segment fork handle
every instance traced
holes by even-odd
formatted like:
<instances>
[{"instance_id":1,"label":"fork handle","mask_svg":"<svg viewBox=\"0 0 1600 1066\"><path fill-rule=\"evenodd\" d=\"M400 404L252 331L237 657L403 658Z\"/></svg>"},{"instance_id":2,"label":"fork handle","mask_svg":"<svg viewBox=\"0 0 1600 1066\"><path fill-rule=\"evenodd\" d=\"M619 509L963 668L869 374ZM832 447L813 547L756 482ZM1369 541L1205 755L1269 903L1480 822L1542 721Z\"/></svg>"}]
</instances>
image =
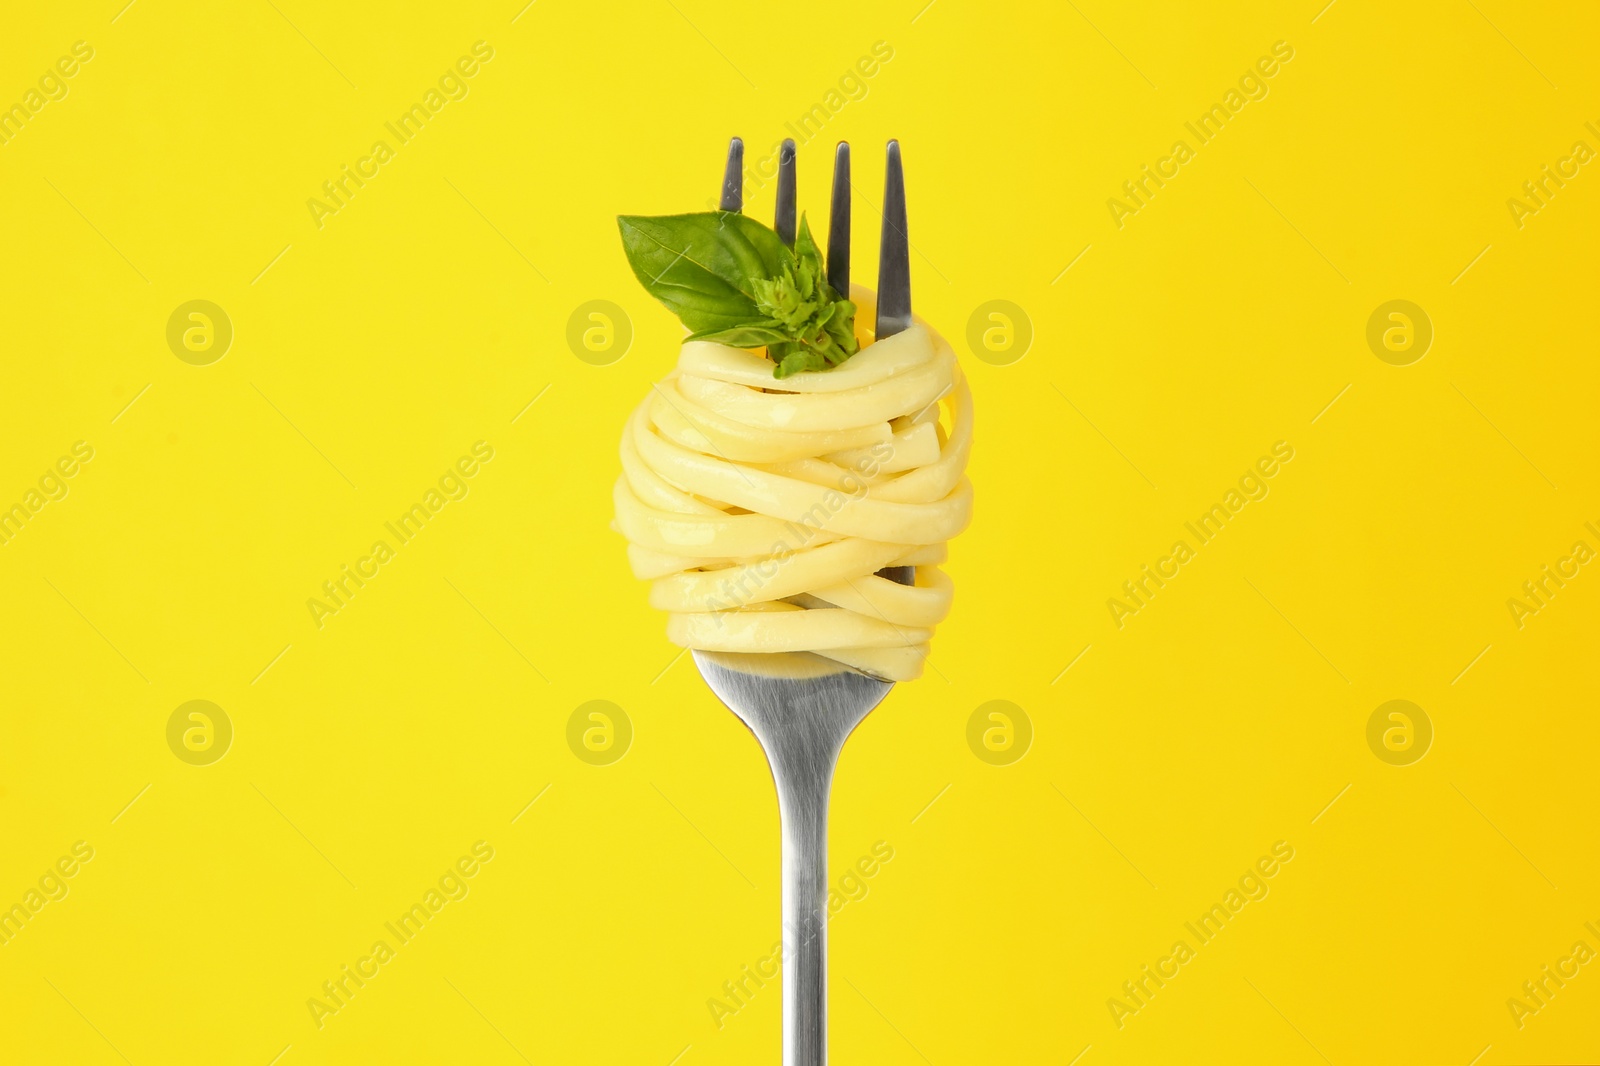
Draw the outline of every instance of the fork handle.
<instances>
[{"instance_id":1,"label":"fork handle","mask_svg":"<svg viewBox=\"0 0 1600 1066\"><path fill-rule=\"evenodd\" d=\"M795 656L779 660L795 674L740 670L743 661L697 650L694 660L713 691L754 733L767 757L776 788L781 824L783 951L783 1066L825 1066L827 1059L827 839L829 795L839 755L849 735L889 692L893 684L842 668L813 673L818 664Z\"/></svg>"},{"instance_id":2,"label":"fork handle","mask_svg":"<svg viewBox=\"0 0 1600 1066\"><path fill-rule=\"evenodd\" d=\"M817 759L818 753L806 753L812 757L789 759L784 773L776 776L780 782L779 806L782 824L783 983L783 1066L825 1066L827 1059L827 903L828 897L827 840L828 801L833 769L833 758Z\"/></svg>"}]
</instances>

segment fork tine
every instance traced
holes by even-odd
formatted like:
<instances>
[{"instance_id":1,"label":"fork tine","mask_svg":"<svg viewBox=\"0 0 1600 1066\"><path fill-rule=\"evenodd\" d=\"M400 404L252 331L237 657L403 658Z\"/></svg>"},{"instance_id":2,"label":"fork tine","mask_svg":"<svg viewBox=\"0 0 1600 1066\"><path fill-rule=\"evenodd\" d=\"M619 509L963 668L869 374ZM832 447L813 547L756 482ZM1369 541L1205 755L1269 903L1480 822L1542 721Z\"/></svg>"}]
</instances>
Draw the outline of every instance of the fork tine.
<instances>
[{"instance_id":1,"label":"fork tine","mask_svg":"<svg viewBox=\"0 0 1600 1066\"><path fill-rule=\"evenodd\" d=\"M827 253L827 276L829 285L842 296L849 298L850 266L851 190L850 179L850 151L848 142L840 141L837 146L832 188Z\"/></svg>"},{"instance_id":2,"label":"fork tine","mask_svg":"<svg viewBox=\"0 0 1600 1066\"><path fill-rule=\"evenodd\" d=\"M887 160L881 236L875 339L880 340L905 330L911 325L911 296L909 270L909 243L907 229L903 168L898 140L891 140L887 146ZM916 571L914 566L894 566L877 571L878 576L906 585L914 585Z\"/></svg>"},{"instance_id":3,"label":"fork tine","mask_svg":"<svg viewBox=\"0 0 1600 1066\"><path fill-rule=\"evenodd\" d=\"M792 249L795 243L797 194L796 181L796 155L795 142L791 139L785 139L780 147L775 224L775 229L783 243Z\"/></svg>"},{"instance_id":4,"label":"fork tine","mask_svg":"<svg viewBox=\"0 0 1600 1066\"><path fill-rule=\"evenodd\" d=\"M891 139L887 146L887 161L881 237L875 337L880 340L907 329L911 324L911 291L909 271L909 250L903 170L899 142Z\"/></svg>"},{"instance_id":5,"label":"fork tine","mask_svg":"<svg viewBox=\"0 0 1600 1066\"><path fill-rule=\"evenodd\" d=\"M744 146L741 137L734 136L730 141L721 193L720 210L725 211L738 212L742 211L742 179Z\"/></svg>"}]
</instances>

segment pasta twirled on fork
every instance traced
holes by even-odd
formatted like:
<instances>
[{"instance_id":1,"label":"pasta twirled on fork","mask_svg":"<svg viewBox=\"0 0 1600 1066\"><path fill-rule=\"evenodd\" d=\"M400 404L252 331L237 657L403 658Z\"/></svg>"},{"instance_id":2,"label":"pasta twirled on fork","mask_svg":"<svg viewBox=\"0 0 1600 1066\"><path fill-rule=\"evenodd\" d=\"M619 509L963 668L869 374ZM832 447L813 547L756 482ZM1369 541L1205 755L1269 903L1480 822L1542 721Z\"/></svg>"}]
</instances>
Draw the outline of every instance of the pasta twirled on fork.
<instances>
[{"instance_id":1,"label":"pasta twirled on fork","mask_svg":"<svg viewBox=\"0 0 1600 1066\"><path fill-rule=\"evenodd\" d=\"M889 681L919 677L934 627L950 610L953 586L941 569L948 540L966 527L973 492L965 473L972 432L972 400L950 344L919 321L901 333L867 346L840 367L773 380L772 363L756 352L705 342L685 342L675 371L656 386L630 419L621 444L622 474L614 489L617 528L626 538L634 575L651 581L651 605L669 612L668 638L684 648L733 652L812 652ZM876 575L892 566L915 566L916 585L903 585ZM872 295L859 288L853 296L870 309Z\"/></svg>"}]
</instances>

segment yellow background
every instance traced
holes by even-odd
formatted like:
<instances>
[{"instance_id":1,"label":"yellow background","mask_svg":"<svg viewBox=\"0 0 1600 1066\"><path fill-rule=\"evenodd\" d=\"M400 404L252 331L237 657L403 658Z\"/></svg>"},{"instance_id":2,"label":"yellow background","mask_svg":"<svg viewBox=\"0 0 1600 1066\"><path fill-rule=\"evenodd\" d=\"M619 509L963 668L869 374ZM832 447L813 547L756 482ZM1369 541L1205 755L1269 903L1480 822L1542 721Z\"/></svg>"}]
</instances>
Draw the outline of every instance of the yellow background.
<instances>
[{"instance_id":1,"label":"yellow background","mask_svg":"<svg viewBox=\"0 0 1600 1066\"><path fill-rule=\"evenodd\" d=\"M834 792L831 853L837 870L886 841L895 853L832 923L831 1045L836 1063L1512 1063L1600 1059L1600 975L1591 964L1519 1030L1505 1003L1600 923L1594 775L1598 575L1590 565L1519 631L1505 603L1600 522L1593 307L1600 180L1592 163L1519 229L1505 203L1600 123L1596 16L1578 5L1474 0L1149 5L854 1L777 7L694 0L371 5L109 1L9 7L0 36L0 103L18 100L80 39L95 55L1 152L0 502L10 506L78 439L96 455L0 553L0 903L10 907L79 839L96 854L0 953L0 1061L26 1063L777 1062L781 1004L772 986L717 1028L706 1003L778 938L778 836L771 783L754 742L667 643L607 524L623 419L670 362L679 327L630 277L612 216L703 209L735 132L760 156L880 40L894 55L800 153L802 205L821 215L833 141L857 145L857 275L874 275L883 140L905 145L916 306L962 353L977 401L976 520L950 554L958 597L924 680L899 686L848 745ZM305 1004L480 839L496 849L469 889L319 1030ZM345 609L316 628L305 604L480 439L495 458ZM1296 457L1121 630L1105 604L1280 439ZM1280 839L1296 854L1228 927L1119 1030L1106 1006ZM345 207L318 229L306 205L480 39L495 56ZM1020 705L1035 731L1031 751L1008 767L980 762L965 740L973 709L996 698ZM1399 297L1425 308L1436 339L1412 366L1380 362L1364 339L1372 310ZM193 367L166 346L167 317L192 298L225 308L236 337L220 362ZM166 745L167 718L193 698L223 707L236 733L221 762L187 766ZM598 698L625 708L632 750L609 767L580 763L564 739L572 709ZM1421 762L1387 766L1366 745L1368 717L1392 698L1423 707L1436 734ZM564 339L573 309L599 298L624 307L636 337L613 366L580 362ZM995 366L972 357L967 320L993 298L1022 306L1036 335L1022 360ZM1183 130L1280 40L1295 54L1210 145ZM1182 137L1196 158L1119 230L1105 202ZM770 219L770 184L749 205Z\"/></svg>"}]
</instances>

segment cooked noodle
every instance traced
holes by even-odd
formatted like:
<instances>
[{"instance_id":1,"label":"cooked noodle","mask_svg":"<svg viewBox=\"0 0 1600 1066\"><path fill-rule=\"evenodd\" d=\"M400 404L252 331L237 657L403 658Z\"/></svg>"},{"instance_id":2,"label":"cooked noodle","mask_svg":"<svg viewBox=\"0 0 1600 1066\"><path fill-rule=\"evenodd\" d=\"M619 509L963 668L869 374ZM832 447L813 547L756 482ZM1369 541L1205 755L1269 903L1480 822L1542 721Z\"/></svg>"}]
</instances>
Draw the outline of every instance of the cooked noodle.
<instances>
[{"instance_id":1,"label":"cooked noodle","mask_svg":"<svg viewBox=\"0 0 1600 1066\"><path fill-rule=\"evenodd\" d=\"M953 586L937 565L946 559L945 543L969 521L973 489L964 474L971 441L971 395L949 344L921 322L862 351L836 368L773 379L773 364L759 353L706 342L684 343L676 369L655 387L631 418L620 445L623 471L615 487L616 527L626 536L634 575L651 581L650 603L670 613L667 637L679 646L715 652L812 652L881 678L905 681L920 676L933 628L950 610ZM891 566L915 566L916 586L900 585L875 573ZM872 294L858 289L859 323L872 318Z\"/></svg>"}]
</instances>

